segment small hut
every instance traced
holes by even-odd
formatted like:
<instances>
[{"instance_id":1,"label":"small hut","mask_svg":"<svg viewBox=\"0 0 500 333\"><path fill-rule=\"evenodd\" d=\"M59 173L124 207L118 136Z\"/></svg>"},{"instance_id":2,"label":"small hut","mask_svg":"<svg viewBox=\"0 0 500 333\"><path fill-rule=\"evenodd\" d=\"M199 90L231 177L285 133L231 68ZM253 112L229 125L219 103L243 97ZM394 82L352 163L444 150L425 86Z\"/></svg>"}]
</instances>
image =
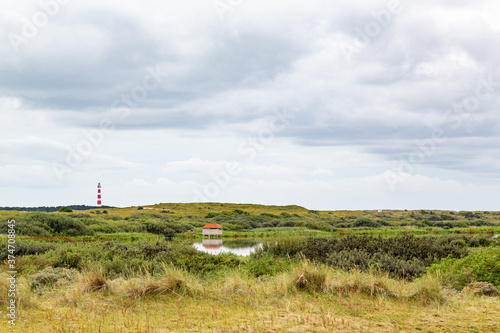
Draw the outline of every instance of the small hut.
<instances>
[{"instance_id":1,"label":"small hut","mask_svg":"<svg viewBox=\"0 0 500 333\"><path fill-rule=\"evenodd\" d=\"M215 238L222 238L222 234L223 230L222 226L218 224L206 224L202 229L202 233L203 237L208 236L209 239L213 237L211 236L215 236Z\"/></svg>"}]
</instances>

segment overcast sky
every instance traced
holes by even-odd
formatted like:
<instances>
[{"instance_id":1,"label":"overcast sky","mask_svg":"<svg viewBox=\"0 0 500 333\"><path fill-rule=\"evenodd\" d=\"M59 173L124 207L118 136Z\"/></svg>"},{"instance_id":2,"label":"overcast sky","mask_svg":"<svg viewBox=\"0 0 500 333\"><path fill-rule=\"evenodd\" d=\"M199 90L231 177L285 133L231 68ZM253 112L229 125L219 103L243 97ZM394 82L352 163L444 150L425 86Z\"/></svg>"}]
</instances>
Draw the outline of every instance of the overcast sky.
<instances>
[{"instance_id":1,"label":"overcast sky","mask_svg":"<svg viewBox=\"0 0 500 333\"><path fill-rule=\"evenodd\" d=\"M103 204L117 206L199 201L274 204L295 204L319 210L361 209L409 209L500 210L500 65L500 4L497 0L417 1L246 0L134 1L97 1L43 0L39 1L1 1L0 10L0 206L95 205L97 182L102 182Z\"/></svg>"}]
</instances>

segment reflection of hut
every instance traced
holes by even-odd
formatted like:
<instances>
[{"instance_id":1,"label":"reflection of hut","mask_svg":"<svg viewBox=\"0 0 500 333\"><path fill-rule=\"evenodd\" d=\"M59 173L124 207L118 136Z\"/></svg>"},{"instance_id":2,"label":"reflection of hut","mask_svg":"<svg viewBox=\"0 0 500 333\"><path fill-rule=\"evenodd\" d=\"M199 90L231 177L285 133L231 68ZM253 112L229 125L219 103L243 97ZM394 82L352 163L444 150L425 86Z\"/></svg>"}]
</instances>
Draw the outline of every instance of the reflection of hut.
<instances>
[{"instance_id":1,"label":"reflection of hut","mask_svg":"<svg viewBox=\"0 0 500 333\"><path fill-rule=\"evenodd\" d=\"M222 238L222 234L223 230L222 226L218 224L208 224L203 227L202 232L203 237L208 236L209 239L213 237L211 236L216 236L213 238Z\"/></svg>"},{"instance_id":2,"label":"reflection of hut","mask_svg":"<svg viewBox=\"0 0 500 333\"><path fill-rule=\"evenodd\" d=\"M202 242L202 246L207 249L214 249L214 250L222 248L223 244L223 240L221 239L203 239Z\"/></svg>"}]
</instances>

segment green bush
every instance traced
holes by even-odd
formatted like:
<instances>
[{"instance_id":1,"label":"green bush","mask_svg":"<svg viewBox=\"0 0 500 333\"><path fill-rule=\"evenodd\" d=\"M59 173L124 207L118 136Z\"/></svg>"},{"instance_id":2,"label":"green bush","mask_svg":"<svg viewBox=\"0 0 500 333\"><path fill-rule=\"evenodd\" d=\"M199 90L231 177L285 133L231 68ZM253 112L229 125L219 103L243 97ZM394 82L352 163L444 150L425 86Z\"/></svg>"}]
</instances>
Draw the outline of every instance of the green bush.
<instances>
[{"instance_id":1,"label":"green bush","mask_svg":"<svg viewBox=\"0 0 500 333\"><path fill-rule=\"evenodd\" d=\"M217 255L201 255L201 254L178 259L175 263L175 265L183 268L190 272L203 274L214 271L219 270L223 268L235 268L239 266L244 262L232 255L227 255L223 254Z\"/></svg>"},{"instance_id":2,"label":"green bush","mask_svg":"<svg viewBox=\"0 0 500 333\"><path fill-rule=\"evenodd\" d=\"M56 248L57 246L56 244L43 242L39 242L28 240L16 240L15 249L15 256L36 255L40 255L45 253ZM7 252L8 248L7 243L7 238L2 238L0 241L0 260L2 261L8 258L9 253Z\"/></svg>"},{"instance_id":3,"label":"green bush","mask_svg":"<svg viewBox=\"0 0 500 333\"><path fill-rule=\"evenodd\" d=\"M308 229L314 230L318 230L330 232L334 230L333 229L332 226L325 222L321 221L312 221L305 223L305 225Z\"/></svg>"},{"instance_id":4,"label":"green bush","mask_svg":"<svg viewBox=\"0 0 500 333\"><path fill-rule=\"evenodd\" d=\"M69 249L65 248L60 248L51 253L48 253L47 258L53 263L54 267L71 268L77 269L81 268L82 262L82 256L80 253L74 252Z\"/></svg>"},{"instance_id":5,"label":"green bush","mask_svg":"<svg viewBox=\"0 0 500 333\"><path fill-rule=\"evenodd\" d=\"M295 221L291 220L285 220L287 221L283 221L278 224L277 227L296 227L297 225Z\"/></svg>"},{"instance_id":6,"label":"green bush","mask_svg":"<svg viewBox=\"0 0 500 333\"><path fill-rule=\"evenodd\" d=\"M397 257L382 253L377 253L371 254L363 250L353 249L355 250L349 250L331 253L325 262L330 266L348 270L355 268L364 271L372 270L385 272L390 276L394 278L401 278L412 279L422 275L426 272L426 268L422 261L415 258L411 260L406 260L398 259Z\"/></svg>"},{"instance_id":7,"label":"green bush","mask_svg":"<svg viewBox=\"0 0 500 333\"><path fill-rule=\"evenodd\" d=\"M265 275L272 276L276 275L282 272L290 270L290 262L282 258L276 258L268 256L265 256L257 259L250 260L245 267L248 272L252 275L256 277L265 276Z\"/></svg>"},{"instance_id":8,"label":"green bush","mask_svg":"<svg viewBox=\"0 0 500 333\"><path fill-rule=\"evenodd\" d=\"M179 259L201 254L188 243L176 241L169 242L160 238L154 241L148 240L142 240L134 242L120 242L110 241L98 243L57 244L57 247L41 255L40 259L46 260L52 263L54 267L73 268L81 270L88 267L89 263L93 263L98 262L102 264L105 273L111 276L115 276L121 274L127 274L131 271L137 272L141 269L147 269L154 274L161 272L161 262L174 263Z\"/></svg>"},{"instance_id":9,"label":"green bush","mask_svg":"<svg viewBox=\"0 0 500 333\"><path fill-rule=\"evenodd\" d=\"M365 217L357 217L353 224L353 227L360 227L377 228L381 227L381 224L370 219Z\"/></svg>"},{"instance_id":10,"label":"green bush","mask_svg":"<svg viewBox=\"0 0 500 333\"><path fill-rule=\"evenodd\" d=\"M74 211L67 207L61 207L59 211L60 212L66 212L70 213Z\"/></svg>"},{"instance_id":11,"label":"green bush","mask_svg":"<svg viewBox=\"0 0 500 333\"><path fill-rule=\"evenodd\" d=\"M459 259L449 258L443 259L440 263L432 265L429 269L430 272L435 272L438 270L442 273L444 278L450 285L458 290L473 282L487 282L491 283L497 287L500 287L500 248L484 248L466 257Z\"/></svg>"},{"instance_id":12,"label":"green bush","mask_svg":"<svg viewBox=\"0 0 500 333\"><path fill-rule=\"evenodd\" d=\"M451 245L447 241L437 242L431 239L419 238L411 234L405 234L393 237L376 237L364 235L360 236L352 235L340 238L323 238L315 237L303 239L281 239L264 242L262 247L255 252L254 256L259 257L266 255L284 258L288 257L297 258L303 256L307 259L317 262L344 269L358 268L362 270L376 269L385 272L394 277L414 278L423 274L426 270L435 260L448 257L460 258L468 254L467 249Z\"/></svg>"},{"instance_id":13,"label":"green bush","mask_svg":"<svg viewBox=\"0 0 500 333\"><path fill-rule=\"evenodd\" d=\"M465 241L466 240L461 239L457 239L452 241L451 240L450 245L455 246L462 247L462 248L467 246L467 245Z\"/></svg>"},{"instance_id":14,"label":"green bush","mask_svg":"<svg viewBox=\"0 0 500 333\"><path fill-rule=\"evenodd\" d=\"M229 221L231 222L227 222L221 223L221 227L222 226L224 230L230 231L249 230L253 229L251 225L246 221Z\"/></svg>"},{"instance_id":15,"label":"green bush","mask_svg":"<svg viewBox=\"0 0 500 333\"><path fill-rule=\"evenodd\" d=\"M93 231L86 226L82 221L82 219L67 215L60 215L47 213L35 212L21 215L16 221L16 230L19 235L32 236L46 236L60 234L65 235L69 229L73 229L73 233L76 235L92 235Z\"/></svg>"},{"instance_id":16,"label":"green bush","mask_svg":"<svg viewBox=\"0 0 500 333\"><path fill-rule=\"evenodd\" d=\"M161 235L165 237L166 239L171 240L176 233L181 233L189 230L184 226L180 224L172 224L167 221L155 220L148 220L144 222L147 232L154 234Z\"/></svg>"}]
</instances>

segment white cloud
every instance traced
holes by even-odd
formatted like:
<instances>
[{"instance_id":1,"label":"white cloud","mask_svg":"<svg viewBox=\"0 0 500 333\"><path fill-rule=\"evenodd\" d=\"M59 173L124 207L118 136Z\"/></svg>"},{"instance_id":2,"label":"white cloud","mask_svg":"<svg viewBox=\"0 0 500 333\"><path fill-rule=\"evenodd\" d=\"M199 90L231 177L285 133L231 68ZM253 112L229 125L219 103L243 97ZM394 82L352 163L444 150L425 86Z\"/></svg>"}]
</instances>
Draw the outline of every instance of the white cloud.
<instances>
[{"instance_id":1,"label":"white cloud","mask_svg":"<svg viewBox=\"0 0 500 333\"><path fill-rule=\"evenodd\" d=\"M334 174L331 170L325 169L316 169L310 174L314 177L322 178L325 177L330 177L334 176Z\"/></svg>"},{"instance_id":2,"label":"white cloud","mask_svg":"<svg viewBox=\"0 0 500 333\"><path fill-rule=\"evenodd\" d=\"M430 1L416 3L402 2L402 12L364 44L348 62L340 47L343 42L353 43L359 30L376 21L372 13L387 9L388 1L334 2L324 0L300 1L244 1L220 19L211 1L180 2L153 0L147 4L130 0L115 3L92 0L61 5L56 14L15 52L8 40L9 33L23 34L26 23L42 10L38 2L18 2L0 5L0 33L7 42L0 45L0 187L13 194L0 200L13 205L59 203L62 197L78 203L93 203L95 182L106 183L109 202L118 205L153 202L193 200L195 190L203 189L235 162L242 168L213 200L268 203L301 204L313 208L441 207L482 207L493 202L490 197L499 186L498 145L500 90L498 3L492 0L447 3ZM414 171L393 194L383 176L385 170L394 169L418 147L417 140L429 139L437 128L443 130L447 139L436 143L436 150L414 166ZM83 131L96 130L105 118L115 126L60 183L55 182L51 164L63 163L86 137ZM492 74L492 93L455 127L446 112L475 94L479 82ZM241 154L237 147L258 138L278 109L293 113L294 117L265 144L255 144L252 156ZM147 96L139 98L149 68L158 68L167 75L156 88L147 90ZM132 105L127 115L119 118L112 106L117 99ZM53 193L53 186L60 186L62 193Z\"/></svg>"}]
</instances>

